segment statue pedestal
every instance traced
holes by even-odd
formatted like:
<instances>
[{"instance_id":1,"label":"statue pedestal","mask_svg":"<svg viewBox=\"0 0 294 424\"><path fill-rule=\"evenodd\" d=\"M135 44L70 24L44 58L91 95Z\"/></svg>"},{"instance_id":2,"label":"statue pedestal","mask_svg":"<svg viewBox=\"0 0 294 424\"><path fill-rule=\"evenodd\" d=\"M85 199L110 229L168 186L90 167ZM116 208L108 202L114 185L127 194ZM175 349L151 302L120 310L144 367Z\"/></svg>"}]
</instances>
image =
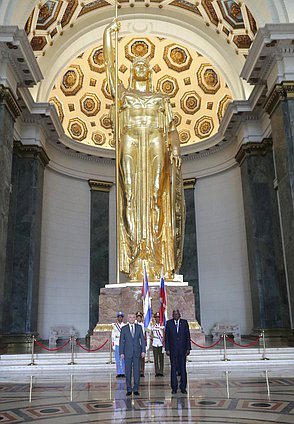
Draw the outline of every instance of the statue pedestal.
<instances>
[{"instance_id":1,"label":"statue pedestal","mask_svg":"<svg viewBox=\"0 0 294 424\"><path fill-rule=\"evenodd\" d=\"M127 322L127 314L139 311L143 311L142 290L142 283L137 282L133 283L113 284L109 284L100 290L99 303L99 321L93 332L91 339L91 348L96 348L102 345L106 339L111 336L111 328L110 324L116 320L116 312L123 311L125 315L124 322ZM203 345L205 341L205 337L201 330L200 325L196 322L195 313L195 299L192 287L188 286L188 282L173 282L165 282L166 295L167 299L167 309L168 319L172 318L172 310L179 309L181 316L189 322L191 334L191 339L198 344ZM159 311L159 298L160 282L149 282L152 314ZM109 349L109 344L106 344L103 350Z\"/></svg>"}]
</instances>

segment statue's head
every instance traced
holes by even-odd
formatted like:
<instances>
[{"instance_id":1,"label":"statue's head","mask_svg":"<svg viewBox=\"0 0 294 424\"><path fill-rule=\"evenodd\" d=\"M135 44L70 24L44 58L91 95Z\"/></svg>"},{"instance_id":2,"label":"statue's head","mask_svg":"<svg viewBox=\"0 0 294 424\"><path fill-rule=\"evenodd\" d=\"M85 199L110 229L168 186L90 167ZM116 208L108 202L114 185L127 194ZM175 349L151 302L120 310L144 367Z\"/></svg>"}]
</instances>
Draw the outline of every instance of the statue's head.
<instances>
[{"instance_id":1,"label":"statue's head","mask_svg":"<svg viewBox=\"0 0 294 424\"><path fill-rule=\"evenodd\" d=\"M130 71L129 87L135 89L136 87L136 82L138 82L142 83L146 82L146 90L151 91L152 91L152 70L149 63L148 59L143 57L138 57L133 60Z\"/></svg>"}]
</instances>

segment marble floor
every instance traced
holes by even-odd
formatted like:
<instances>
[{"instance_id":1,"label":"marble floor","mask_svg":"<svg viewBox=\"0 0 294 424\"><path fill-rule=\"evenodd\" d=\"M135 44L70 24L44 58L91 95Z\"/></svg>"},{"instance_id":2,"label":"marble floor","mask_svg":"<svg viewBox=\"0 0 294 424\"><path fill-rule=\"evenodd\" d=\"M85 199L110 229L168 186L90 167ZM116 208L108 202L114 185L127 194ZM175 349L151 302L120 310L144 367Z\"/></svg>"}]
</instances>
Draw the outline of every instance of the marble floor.
<instances>
[{"instance_id":1,"label":"marble floor","mask_svg":"<svg viewBox=\"0 0 294 424\"><path fill-rule=\"evenodd\" d=\"M255 375L249 371L238 375L234 372L213 372L199 375L195 372L188 372L188 395L179 393L172 396L169 385L169 369L167 368L165 377L155 377L151 369L141 380L140 396L125 397L125 379L116 379L114 372L104 372L93 369L92 373L75 375L69 374L43 376L3 377L0 382L0 423L41 423L45 424L108 423L187 423L232 423L237 424L294 423L294 370L289 368L286 378L271 376L271 372L260 371Z\"/></svg>"}]
</instances>

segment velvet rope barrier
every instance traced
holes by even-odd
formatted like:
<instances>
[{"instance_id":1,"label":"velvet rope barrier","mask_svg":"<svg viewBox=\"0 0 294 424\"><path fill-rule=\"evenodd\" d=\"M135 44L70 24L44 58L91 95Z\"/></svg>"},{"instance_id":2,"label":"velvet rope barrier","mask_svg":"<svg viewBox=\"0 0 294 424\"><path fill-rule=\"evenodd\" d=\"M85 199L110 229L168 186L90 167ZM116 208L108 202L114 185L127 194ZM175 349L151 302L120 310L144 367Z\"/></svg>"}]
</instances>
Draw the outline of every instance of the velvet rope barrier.
<instances>
[{"instance_id":1,"label":"velvet rope barrier","mask_svg":"<svg viewBox=\"0 0 294 424\"><path fill-rule=\"evenodd\" d=\"M45 350L50 351L58 351L64 348L65 346L69 344L70 340L70 339L68 340L61 346L57 348L48 348L46 347L42 344L36 340L34 340L37 345Z\"/></svg>"},{"instance_id":2,"label":"velvet rope barrier","mask_svg":"<svg viewBox=\"0 0 294 424\"><path fill-rule=\"evenodd\" d=\"M198 347L204 349L209 349L217 345L223 338L223 336L221 336L216 342L209 346L203 346L199 345L191 339L192 344L193 344Z\"/></svg>"},{"instance_id":3,"label":"velvet rope barrier","mask_svg":"<svg viewBox=\"0 0 294 424\"><path fill-rule=\"evenodd\" d=\"M77 339L75 340L77 345L84 350L88 352L95 352L101 349L107 344L109 340L107 339L102 345L95 349L89 349L83 346L79 343Z\"/></svg>"},{"instance_id":4,"label":"velvet rope barrier","mask_svg":"<svg viewBox=\"0 0 294 424\"><path fill-rule=\"evenodd\" d=\"M236 342L231 338L228 336L227 335L227 339L235 345L242 348L247 348L253 346L258 343L260 339L263 336L258 336L256 340L251 343L246 345L242 345Z\"/></svg>"}]
</instances>

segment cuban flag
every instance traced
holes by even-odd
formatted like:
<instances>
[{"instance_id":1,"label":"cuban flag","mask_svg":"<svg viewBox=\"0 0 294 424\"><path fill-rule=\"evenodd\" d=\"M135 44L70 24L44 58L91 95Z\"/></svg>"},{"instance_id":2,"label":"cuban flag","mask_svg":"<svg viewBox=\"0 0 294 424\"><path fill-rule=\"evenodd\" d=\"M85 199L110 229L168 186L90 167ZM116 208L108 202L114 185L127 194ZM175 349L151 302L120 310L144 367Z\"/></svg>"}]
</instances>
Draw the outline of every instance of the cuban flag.
<instances>
[{"instance_id":1,"label":"cuban flag","mask_svg":"<svg viewBox=\"0 0 294 424\"><path fill-rule=\"evenodd\" d=\"M146 329L150 328L151 320L151 308L150 297L148 281L145 263L144 264L144 275L143 282L142 295L143 299L144 319L144 328Z\"/></svg>"},{"instance_id":2,"label":"cuban flag","mask_svg":"<svg viewBox=\"0 0 294 424\"><path fill-rule=\"evenodd\" d=\"M165 289L164 278L163 270L162 268L160 283L160 291L159 295L160 301L160 306L159 310L160 316L160 323L161 327L163 324L165 327L167 320L167 312L166 293Z\"/></svg>"}]
</instances>

